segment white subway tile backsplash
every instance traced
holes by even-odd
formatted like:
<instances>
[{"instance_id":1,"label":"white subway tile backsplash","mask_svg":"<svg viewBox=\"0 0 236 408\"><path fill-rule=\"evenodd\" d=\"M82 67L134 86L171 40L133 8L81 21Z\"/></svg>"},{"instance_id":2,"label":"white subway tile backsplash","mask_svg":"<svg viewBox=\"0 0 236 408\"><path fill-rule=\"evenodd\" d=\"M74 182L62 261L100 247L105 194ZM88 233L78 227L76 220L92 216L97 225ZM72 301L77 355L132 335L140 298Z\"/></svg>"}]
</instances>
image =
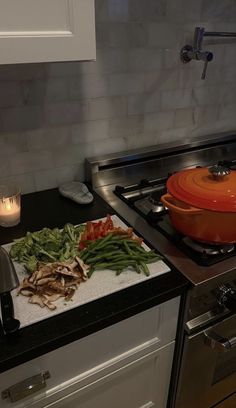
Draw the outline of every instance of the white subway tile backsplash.
<instances>
[{"instance_id":1,"label":"white subway tile backsplash","mask_svg":"<svg viewBox=\"0 0 236 408\"><path fill-rule=\"evenodd\" d=\"M116 49L97 49L97 57L96 61L82 62L77 67L77 76L92 74L106 74L116 72L123 72L127 71L128 67L128 54L126 50L118 48ZM79 79L82 81L83 77Z\"/></svg>"},{"instance_id":2,"label":"white subway tile backsplash","mask_svg":"<svg viewBox=\"0 0 236 408\"><path fill-rule=\"evenodd\" d=\"M23 104L22 90L22 86L20 82L14 81L1 81L0 79L0 108L18 106Z\"/></svg>"},{"instance_id":3,"label":"white subway tile backsplash","mask_svg":"<svg viewBox=\"0 0 236 408\"><path fill-rule=\"evenodd\" d=\"M108 76L101 74L92 74L88 75L84 75L82 78L80 77L70 79L69 86L69 99L74 100L88 98L93 98L105 96L108 94Z\"/></svg>"},{"instance_id":4,"label":"white subway tile backsplash","mask_svg":"<svg viewBox=\"0 0 236 408\"><path fill-rule=\"evenodd\" d=\"M44 118L44 123L49 126L57 126L61 125L77 123L88 119L88 101L81 101L71 102L65 101L67 102L61 103L50 104L45 107Z\"/></svg>"},{"instance_id":5,"label":"white subway tile backsplash","mask_svg":"<svg viewBox=\"0 0 236 408\"><path fill-rule=\"evenodd\" d=\"M229 22L235 21L236 9L236 4L234 0L224 0L223 2L220 0L208 1L210 0L202 0L202 17L203 21L208 21L208 20L212 21Z\"/></svg>"},{"instance_id":6,"label":"white subway tile backsplash","mask_svg":"<svg viewBox=\"0 0 236 408\"><path fill-rule=\"evenodd\" d=\"M54 168L49 170L44 170L40 172L36 172L35 171L34 176L36 191L46 190L48 189L55 188L58 186L57 173L57 169Z\"/></svg>"},{"instance_id":7,"label":"white subway tile backsplash","mask_svg":"<svg viewBox=\"0 0 236 408\"><path fill-rule=\"evenodd\" d=\"M88 114L88 118L91 120L95 120L116 117L121 117L126 115L127 113L127 99L123 96L117 97L96 98L90 100L88 110L89 108Z\"/></svg>"},{"instance_id":8,"label":"white subway tile backsplash","mask_svg":"<svg viewBox=\"0 0 236 408\"><path fill-rule=\"evenodd\" d=\"M84 157L97 155L177 140L181 145L195 137L235 129L236 89L236 62L235 41L205 37L202 48L214 52L214 60L209 64L206 80L200 80L203 67L202 61L193 61L184 65L180 60L180 48L186 44L192 44L195 26L203 26L210 31L236 31L235 15L236 7L235 0L147 0L95 0L96 10L97 61L27 64L0 66L0 183L7 179L18 181L24 193L54 187L64 182L84 179Z\"/></svg>"},{"instance_id":9,"label":"white subway tile backsplash","mask_svg":"<svg viewBox=\"0 0 236 408\"><path fill-rule=\"evenodd\" d=\"M70 127L70 131L71 139L72 143L76 143L74 144L85 142L83 143L90 142L95 142L99 140L103 140L109 137L109 120L96 120L94 121L86 122L74 125Z\"/></svg>"},{"instance_id":10,"label":"white subway tile backsplash","mask_svg":"<svg viewBox=\"0 0 236 408\"><path fill-rule=\"evenodd\" d=\"M65 183L75 180L79 181L83 181L84 179L84 164L83 162L79 162L75 165L73 165L57 168L57 176L58 186Z\"/></svg>"},{"instance_id":11,"label":"white subway tile backsplash","mask_svg":"<svg viewBox=\"0 0 236 408\"><path fill-rule=\"evenodd\" d=\"M115 22L120 21L128 21L129 17L129 5L127 0L107 0L108 2L108 17L109 21Z\"/></svg>"},{"instance_id":12,"label":"white subway tile backsplash","mask_svg":"<svg viewBox=\"0 0 236 408\"><path fill-rule=\"evenodd\" d=\"M163 68L165 69L169 69L174 70L177 68L178 68L178 70L181 65L179 51L180 50L176 47L172 47L174 48L165 48L163 51L163 61L164 65ZM187 68L191 66L186 64Z\"/></svg>"},{"instance_id":13,"label":"white subway tile backsplash","mask_svg":"<svg viewBox=\"0 0 236 408\"><path fill-rule=\"evenodd\" d=\"M161 69L163 65L163 51L155 48L135 48L137 49L132 49L129 53L129 69L133 72L139 71L140 72L153 71Z\"/></svg>"},{"instance_id":14,"label":"white subway tile backsplash","mask_svg":"<svg viewBox=\"0 0 236 408\"><path fill-rule=\"evenodd\" d=\"M27 142L29 151L37 151L54 149L54 148L66 146L68 144L69 136L69 127L60 127L58 128L43 128L26 132L23 136L27 138Z\"/></svg>"},{"instance_id":15,"label":"white subway tile backsplash","mask_svg":"<svg viewBox=\"0 0 236 408\"><path fill-rule=\"evenodd\" d=\"M174 109L191 107L192 105L192 90L190 89L177 89L179 90L168 91L170 90L164 91L162 91L162 100L161 104L163 109L167 110Z\"/></svg>"},{"instance_id":16,"label":"white subway tile backsplash","mask_svg":"<svg viewBox=\"0 0 236 408\"><path fill-rule=\"evenodd\" d=\"M200 19L202 8L202 0L179 0L175 1L171 0L167 0L167 16L168 20L175 22L177 21L181 22L190 21L199 21Z\"/></svg>"},{"instance_id":17,"label":"white subway tile backsplash","mask_svg":"<svg viewBox=\"0 0 236 408\"><path fill-rule=\"evenodd\" d=\"M182 26L168 23L161 22L159 23L150 23L148 29L148 44L152 47L167 48L171 48L175 46L178 44L182 34Z\"/></svg>"},{"instance_id":18,"label":"white subway tile backsplash","mask_svg":"<svg viewBox=\"0 0 236 408\"><path fill-rule=\"evenodd\" d=\"M148 0L148 4L146 1L142 0L129 0L130 14L130 20L133 21L155 21L160 19L164 17L166 13L166 0Z\"/></svg>"},{"instance_id":19,"label":"white subway tile backsplash","mask_svg":"<svg viewBox=\"0 0 236 408\"><path fill-rule=\"evenodd\" d=\"M15 171L14 167L12 167L9 161L10 160L4 160L4 156L0 156L0 184L2 183L1 178L7 177L13 175L11 174L15 174L14 169ZM0 146L1 148L1 143Z\"/></svg>"},{"instance_id":20,"label":"white subway tile backsplash","mask_svg":"<svg viewBox=\"0 0 236 408\"><path fill-rule=\"evenodd\" d=\"M23 152L28 151L28 144L27 137L25 133L11 133L3 134L5 133L1 134L0 135L0 160L4 160L6 157L19 152Z\"/></svg>"},{"instance_id":21,"label":"white subway tile backsplash","mask_svg":"<svg viewBox=\"0 0 236 408\"><path fill-rule=\"evenodd\" d=\"M174 127L177 127L175 128L190 126L190 127L194 125L194 110L191 108L187 108L183 109L177 109L175 112L174 123Z\"/></svg>"},{"instance_id":22,"label":"white subway tile backsplash","mask_svg":"<svg viewBox=\"0 0 236 408\"><path fill-rule=\"evenodd\" d=\"M235 125L235 129L236 127L236 102L232 104L225 104L221 106L220 105L219 112L219 119L222 120L229 120L232 124L232 121Z\"/></svg>"},{"instance_id":23,"label":"white subway tile backsplash","mask_svg":"<svg viewBox=\"0 0 236 408\"><path fill-rule=\"evenodd\" d=\"M144 119L144 130L148 132L153 132L155 131L167 129L172 127L174 123L174 111L170 111L168 112L161 112L155 113L145 114Z\"/></svg>"},{"instance_id":24,"label":"white subway tile backsplash","mask_svg":"<svg viewBox=\"0 0 236 408\"><path fill-rule=\"evenodd\" d=\"M77 75L76 74L77 68L77 64L78 66L79 62L57 62L59 63L54 63L46 64L46 74L48 78L65 78L73 76Z\"/></svg>"},{"instance_id":25,"label":"white subway tile backsplash","mask_svg":"<svg viewBox=\"0 0 236 408\"><path fill-rule=\"evenodd\" d=\"M155 88L152 88L152 91L150 88L149 92L144 93L141 95L133 95L129 97L128 98L128 114L131 115L138 115L146 113L156 112L160 110L161 100L160 96L160 91L155 91Z\"/></svg>"},{"instance_id":26,"label":"white subway tile backsplash","mask_svg":"<svg viewBox=\"0 0 236 408\"><path fill-rule=\"evenodd\" d=\"M101 48L105 48L110 46L110 38L109 34L110 32L109 28L109 24L101 22L101 23L97 21L96 24L96 44L99 49Z\"/></svg>"},{"instance_id":27,"label":"white subway tile backsplash","mask_svg":"<svg viewBox=\"0 0 236 408\"><path fill-rule=\"evenodd\" d=\"M22 194L30 193L36 191L36 188L33 173L28 173L26 174L15 174L13 175L15 176L5 177L1 175L0 182L0 184L15 183L19 186Z\"/></svg>"},{"instance_id":28,"label":"white subway tile backsplash","mask_svg":"<svg viewBox=\"0 0 236 408\"><path fill-rule=\"evenodd\" d=\"M53 168L52 153L51 151L47 151L41 150L42 151L35 152L31 151L31 152L16 153L9 157L9 162L12 170L12 174L17 174L30 173L39 170Z\"/></svg>"},{"instance_id":29,"label":"white subway tile backsplash","mask_svg":"<svg viewBox=\"0 0 236 408\"><path fill-rule=\"evenodd\" d=\"M51 166L51 168L53 167L58 168L70 166L73 166L82 161L84 157L84 148L86 148L87 144L85 146L83 143L75 144L70 143L66 145L68 146L60 147L56 148L52 150L51 155L52 153L52 160L53 166Z\"/></svg>"},{"instance_id":30,"label":"white subway tile backsplash","mask_svg":"<svg viewBox=\"0 0 236 408\"><path fill-rule=\"evenodd\" d=\"M145 82L144 87L145 91L151 94L156 93L154 92L159 93L160 96L161 94L160 90L174 90L180 88L179 73L176 69L175 71L168 69L164 69L166 70L154 71L145 76L144 82Z\"/></svg>"},{"instance_id":31,"label":"white subway tile backsplash","mask_svg":"<svg viewBox=\"0 0 236 408\"><path fill-rule=\"evenodd\" d=\"M138 115L140 116L131 116L124 118L119 118L111 119L110 122L109 129L109 133L110 137L128 137L135 134L143 133L144 127L144 120L143 115Z\"/></svg>"},{"instance_id":32,"label":"white subway tile backsplash","mask_svg":"<svg viewBox=\"0 0 236 408\"><path fill-rule=\"evenodd\" d=\"M160 132L158 140L159 143L166 143L174 141L180 141L180 144L185 144L189 138L189 128L183 127L181 128L164 130L161 132Z\"/></svg>"},{"instance_id":33,"label":"white subway tile backsplash","mask_svg":"<svg viewBox=\"0 0 236 408\"><path fill-rule=\"evenodd\" d=\"M0 75L1 81L15 81L30 80L34 80L46 78L47 66L48 65L41 63L43 64L29 64L7 65L0 65Z\"/></svg>"},{"instance_id":34,"label":"white subway tile backsplash","mask_svg":"<svg viewBox=\"0 0 236 408\"><path fill-rule=\"evenodd\" d=\"M42 105L36 106L22 106L10 108L4 108L0 110L0 132L16 132L30 129L39 128L43 125L44 121L44 109Z\"/></svg>"},{"instance_id":35,"label":"white subway tile backsplash","mask_svg":"<svg viewBox=\"0 0 236 408\"><path fill-rule=\"evenodd\" d=\"M196 127L200 127L204 124L209 123L216 123L216 122L219 118L219 105L212 106L196 107L194 110L194 122L196 125Z\"/></svg>"},{"instance_id":36,"label":"white subway tile backsplash","mask_svg":"<svg viewBox=\"0 0 236 408\"><path fill-rule=\"evenodd\" d=\"M131 48L136 47L142 47L147 46L148 40L148 31L147 27L148 27L147 23L143 22L129 22L128 27L128 39L129 45Z\"/></svg>"},{"instance_id":37,"label":"white subway tile backsplash","mask_svg":"<svg viewBox=\"0 0 236 408\"><path fill-rule=\"evenodd\" d=\"M193 91L193 97L194 105L197 106L212 105L219 104L221 100L221 90L219 87L215 86L204 86L206 87L194 88Z\"/></svg>"},{"instance_id":38,"label":"white subway tile backsplash","mask_svg":"<svg viewBox=\"0 0 236 408\"><path fill-rule=\"evenodd\" d=\"M128 95L133 94L142 93L144 89L144 76L143 74L135 73L126 73L122 74L111 74L109 77L109 90L110 94L115 96L118 95Z\"/></svg>"},{"instance_id":39,"label":"white subway tile backsplash","mask_svg":"<svg viewBox=\"0 0 236 408\"><path fill-rule=\"evenodd\" d=\"M108 45L111 47L117 47L128 48L129 44L128 37L128 25L125 23L117 23L111 24L109 22L109 26L108 37L109 41Z\"/></svg>"},{"instance_id":40,"label":"white subway tile backsplash","mask_svg":"<svg viewBox=\"0 0 236 408\"><path fill-rule=\"evenodd\" d=\"M68 81L65 79L52 79L48 80L24 81L22 84L22 99L25 105L33 105L53 102L57 102L64 101L68 99Z\"/></svg>"}]
</instances>

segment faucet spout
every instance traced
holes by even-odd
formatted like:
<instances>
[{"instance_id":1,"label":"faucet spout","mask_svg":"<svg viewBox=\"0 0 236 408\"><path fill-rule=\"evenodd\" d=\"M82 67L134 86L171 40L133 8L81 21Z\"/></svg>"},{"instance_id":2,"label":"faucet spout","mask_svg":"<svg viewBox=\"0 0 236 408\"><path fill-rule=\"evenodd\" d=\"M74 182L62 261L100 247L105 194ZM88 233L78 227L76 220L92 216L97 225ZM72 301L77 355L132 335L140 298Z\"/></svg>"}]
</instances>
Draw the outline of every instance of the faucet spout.
<instances>
[{"instance_id":1,"label":"faucet spout","mask_svg":"<svg viewBox=\"0 0 236 408\"><path fill-rule=\"evenodd\" d=\"M181 50L181 59L183 63L187 63L194 59L195 60L204 62L204 66L202 74L201 79L205 79L208 64L213 58L213 53L209 51L203 51L202 48L203 38L205 34L205 28L201 27L196 27L194 33L194 37L193 46L188 45L184 46Z\"/></svg>"},{"instance_id":2,"label":"faucet spout","mask_svg":"<svg viewBox=\"0 0 236 408\"><path fill-rule=\"evenodd\" d=\"M195 28L194 37L194 43L193 48L197 50L201 50L202 48L203 39L205 32L205 28L201 27L197 27Z\"/></svg>"}]
</instances>

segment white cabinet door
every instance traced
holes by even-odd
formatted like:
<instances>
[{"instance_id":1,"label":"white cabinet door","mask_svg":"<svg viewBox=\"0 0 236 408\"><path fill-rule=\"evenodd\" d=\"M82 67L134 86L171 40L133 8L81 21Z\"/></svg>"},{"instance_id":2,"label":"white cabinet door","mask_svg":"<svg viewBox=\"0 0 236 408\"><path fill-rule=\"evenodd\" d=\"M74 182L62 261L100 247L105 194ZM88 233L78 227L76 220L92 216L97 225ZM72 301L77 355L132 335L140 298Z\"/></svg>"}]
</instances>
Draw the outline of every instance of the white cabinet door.
<instances>
[{"instance_id":1,"label":"white cabinet door","mask_svg":"<svg viewBox=\"0 0 236 408\"><path fill-rule=\"evenodd\" d=\"M139 359L134 361L88 385L78 389L62 398L57 400L54 394L54 403L45 404L43 408L122 408L165 408L167 401L172 362L174 346L174 341L172 343Z\"/></svg>"},{"instance_id":2,"label":"white cabinet door","mask_svg":"<svg viewBox=\"0 0 236 408\"><path fill-rule=\"evenodd\" d=\"M94 0L0 0L0 64L55 61L84 60L95 59L95 31Z\"/></svg>"}]
</instances>

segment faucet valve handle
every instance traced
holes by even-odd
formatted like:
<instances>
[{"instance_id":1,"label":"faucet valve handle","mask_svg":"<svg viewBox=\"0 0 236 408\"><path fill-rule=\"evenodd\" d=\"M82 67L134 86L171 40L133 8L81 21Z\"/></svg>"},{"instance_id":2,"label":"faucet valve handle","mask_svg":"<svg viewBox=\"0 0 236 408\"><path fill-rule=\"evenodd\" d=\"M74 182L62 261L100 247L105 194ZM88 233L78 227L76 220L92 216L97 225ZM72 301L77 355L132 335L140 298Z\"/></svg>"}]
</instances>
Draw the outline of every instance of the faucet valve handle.
<instances>
[{"instance_id":1,"label":"faucet valve handle","mask_svg":"<svg viewBox=\"0 0 236 408\"><path fill-rule=\"evenodd\" d=\"M211 60L212 62L213 57L213 53L207 51L206 53L205 51L205 56L206 56L204 64L203 71L201 77L202 81L203 80L206 78L206 75L208 64Z\"/></svg>"}]
</instances>

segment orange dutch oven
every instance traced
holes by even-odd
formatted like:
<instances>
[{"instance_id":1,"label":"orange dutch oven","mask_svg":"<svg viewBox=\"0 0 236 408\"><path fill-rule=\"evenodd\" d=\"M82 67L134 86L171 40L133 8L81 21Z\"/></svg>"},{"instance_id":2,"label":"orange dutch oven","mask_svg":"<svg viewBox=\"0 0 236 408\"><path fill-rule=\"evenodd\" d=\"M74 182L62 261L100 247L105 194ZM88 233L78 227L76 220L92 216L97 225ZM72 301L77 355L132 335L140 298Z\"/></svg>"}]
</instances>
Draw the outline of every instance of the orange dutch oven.
<instances>
[{"instance_id":1,"label":"orange dutch oven","mask_svg":"<svg viewBox=\"0 0 236 408\"><path fill-rule=\"evenodd\" d=\"M174 174L167 180L167 187L168 193L162 196L161 199L165 207L169 208L169 216L174 227L180 232L195 240L210 243L220 244L229 243L236 243L236 171L231 172L228 168L221 166L214 166L210 168L204 167L184 170Z\"/></svg>"}]
</instances>

